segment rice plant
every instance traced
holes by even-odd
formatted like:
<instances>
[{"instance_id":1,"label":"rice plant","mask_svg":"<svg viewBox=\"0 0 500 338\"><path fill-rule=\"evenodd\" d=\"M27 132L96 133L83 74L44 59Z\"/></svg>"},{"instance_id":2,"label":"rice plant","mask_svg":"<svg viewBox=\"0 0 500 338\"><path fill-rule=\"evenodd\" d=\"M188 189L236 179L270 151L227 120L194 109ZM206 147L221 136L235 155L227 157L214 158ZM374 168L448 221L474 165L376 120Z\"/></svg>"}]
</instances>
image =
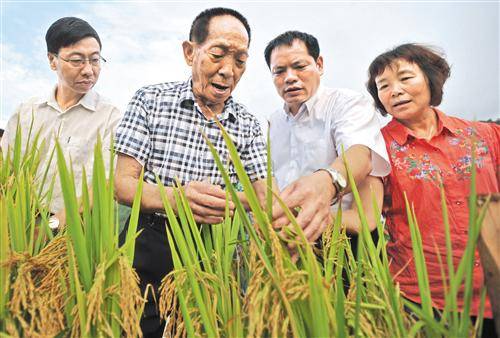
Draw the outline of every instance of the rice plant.
<instances>
[{"instance_id":1,"label":"rice plant","mask_svg":"<svg viewBox=\"0 0 500 338\"><path fill-rule=\"evenodd\" d=\"M383 223L377 222L378 242L372 240L356 186L346 162L348 177L359 212L360 230L357 250L353 250L341 222L341 209L324 235L319 248L308 243L294 216L295 210L289 210L272 190L269 178L265 202L259 201L229 136L221 126L221 131L230 153L230 160L236 171L251 209L250 213L245 210L227 172L228 163L223 163L212 145L207 141L226 185L227 198L237 206L233 217L227 209L224 221L216 225L198 225L195 221L181 185L174 190L176 207L170 205L161 182L157 179L169 224L165 229L171 249L175 270L165 277L161 287L160 308L166 323L166 336L253 337L257 336L288 337L368 337L475 336L481 328L482 312L474 327L469 318L474 251L487 204L477 209L475 198L475 167L472 171L470 209L470 236L464 256L456 268L451 262L451 244L444 192L442 188L442 210L447 243L442 260L443 270L448 276L443 286L447 290L446 307L436 316L432 304L419 229L411 204L406 202L422 303L419 307L403 298L390 273ZM25 337L141 337L139 323L145 299L139 290L137 276L132 268L133 257L142 188L142 183L138 185L124 246L118 246L118 210L114 200L113 167L105 170L101 142L96 143L94 163L92 170L92 183L88 183L84 172L81 192L76 191L71 162L58 145L49 156L58 167L67 217L67 226L54 237L48 226L49 212L47 208L54 180L39 170L41 156L37 136L23 141L19 132L10 155L0 160L0 336ZM290 220L290 227L274 229L270 218L273 201L279 202ZM457 312L458 290L465 290L464 313ZM296 252L290 253L289 244L294 244ZM412 316L404 309L409 309L418 316ZM114 162L110 152L110 164Z\"/></svg>"},{"instance_id":2,"label":"rice plant","mask_svg":"<svg viewBox=\"0 0 500 338\"><path fill-rule=\"evenodd\" d=\"M101 141L98 140L95 148L92 184L87 184L84 167L81 197L77 198L71 164L65 157L59 144L55 150L64 199L67 221L66 227L54 237L48 226L47 202L50 198L50 192L45 196L39 179L34 179L38 172L39 156L37 143L28 144L23 156L21 149L21 134L18 130L12 156L7 156L1 161L0 229L2 245L0 252L0 275L3 290L0 297L0 335L19 337L116 337L121 336L136 337L141 335L139 321L144 303L132 265L139 205L142 187L139 186L132 212L132 218L126 242L122 247L118 247L118 229L117 206L114 200L113 164L107 173L104 165ZM114 155L110 154L112 164Z\"/></svg>"},{"instance_id":3,"label":"rice plant","mask_svg":"<svg viewBox=\"0 0 500 338\"><path fill-rule=\"evenodd\" d=\"M390 273L383 224L378 222L379 241L374 243L370 234L357 189L347 163L348 178L358 207L361 227L357 251L353 252L340 223L341 211L337 214L336 220L325 234L319 260L315 248L307 242L291 211L281 202L291 224L286 236L273 228L270 219L269 200L280 196L268 194L265 211L258 200L233 144L224 129L220 126L234 166L251 208L252 217L244 210L230 181L226 169L227 163L222 163L214 147L206 140L225 181L227 191L237 210L233 219L227 218L221 224L197 226L194 221L182 188L178 185L175 195L179 215L176 217L159 181L169 225L166 229L173 256L175 270L164 279L161 291L161 310L167 322L167 333L172 336L221 336L368 337L473 336L477 334L480 324L472 327L467 306L464 313L458 313L456 307L457 289L465 282L465 289L470 291L473 255L483 212L477 213L476 209L471 207L471 237L461 264L451 275L448 296L448 305L439 318L434 316L424 257L417 221L409 203L407 207L419 285L423 301L421 308L403 298ZM299 258L297 262L293 260L287 247L291 240L296 244ZM472 194L476 191L474 170L472 176ZM449 224L445 218L445 232L449 237ZM405 307L417 314L418 320L411 316ZM465 301L470 303L471 292L467 292ZM445 254L451 255L449 246ZM475 203L471 196L471 206Z\"/></svg>"}]
</instances>

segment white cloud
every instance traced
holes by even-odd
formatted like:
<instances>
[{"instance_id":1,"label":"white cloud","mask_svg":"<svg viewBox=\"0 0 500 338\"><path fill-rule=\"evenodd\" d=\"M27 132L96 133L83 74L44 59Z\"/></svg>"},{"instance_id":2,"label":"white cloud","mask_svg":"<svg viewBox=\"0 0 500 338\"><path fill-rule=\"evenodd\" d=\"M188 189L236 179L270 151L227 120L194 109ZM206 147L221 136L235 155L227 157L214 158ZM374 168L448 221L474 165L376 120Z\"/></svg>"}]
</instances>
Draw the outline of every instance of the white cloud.
<instances>
[{"instance_id":1,"label":"white cloud","mask_svg":"<svg viewBox=\"0 0 500 338\"><path fill-rule=\"evenodd\" d=\"M17 52L12 45L4 43L0 45L2 52L2 57L0 61L2 64L2 72L1 77L3 93L1 93L2 101L0 115L0 119L5 120L13 113L16 106L21 102L32 96L47 93L54 84L50 79L50 71L46 60L33 60L30 56ZM42 67L33 67L33 63L38 61L42 62L46 69Z\"/></svg>"},{"instance_id":2,"label":"white cloud","mask_svg":"<svg viewBox=\"0 0 500 338\"><path fill-rule=\"evenodd\" d=\"M110 61L103 70L96 88L123 110L136 89L147 84L186 79L190 72L182 57L181 43L187 37L192 19L203 9L213 6L227 6L239 10L247 17L252 28L252 41L247 69L235 92L235 97L263 118L281 105L263 57L263 51L268 41L285 30L294 29L310 32L318 37L325 60L324 84L333 87L347 87L363 92L367 66L376 55L397 44L410 41L430 43L443 47L453 68L452 76L445 88L445 96L442 107L444 111L467 118L497 118L499 114L499 98L498 3L381 3L275 3L226 2L188 3L157 2L139 3L90 3L69 15L78 15L89 21L99 33L103 42L103 55ZM15 105L21 100L53 85L55 78L48 69L42 44L38 42L30 52L21 52L21 44L12 36L6 36L2 55L4 87L1 107L8 116ZM19 29L32 29L34 34L40 35L40 29L31 27L28 16L14 18L5 25L19 25ZM34 36L33 41L40 41L40 36ZM10 20L7 14L2 19ZM59 16L50 19L55 21Z\"/></svg>"}]
</instances>

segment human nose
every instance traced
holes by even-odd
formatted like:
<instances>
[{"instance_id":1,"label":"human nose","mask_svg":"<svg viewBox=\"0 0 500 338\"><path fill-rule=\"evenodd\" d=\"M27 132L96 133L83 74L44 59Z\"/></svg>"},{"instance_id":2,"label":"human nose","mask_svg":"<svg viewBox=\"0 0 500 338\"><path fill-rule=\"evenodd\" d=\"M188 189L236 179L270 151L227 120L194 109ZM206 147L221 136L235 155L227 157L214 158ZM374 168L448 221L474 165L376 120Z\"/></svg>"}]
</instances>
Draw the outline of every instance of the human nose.
<instances>
[{"instance_id":1,"label":"human nose","mask_svg":"<svg viewBox=\"0 0 500 338\"><path fill-rule=\"evenodd\" d=\"M81 74L86 74L91 75L93 72L93 68L91 63L90 60L85 60L85 61L82 66L81 72L83 73Z\"/></svg>"},{"instance_id":2,"label":"human nose","mask_svg":"<svg viewBox=\"0 0 500 338\"><path fill-rule=\"evenodd\" d=\"M396 83L391 85L391 97L396 97L402 94L403 92L403 91L399 83Z\"/></svg>"},{"instance_id":3,"label":"human nose","mask_svg":"<svg viewBox=\"0 0 500 338\"><path fill-rule=\"evenodd\" d=\"M285 82L288 83L292 83L297 81L297 77L295 71L293 69L289 68L288 68L285 75Z\"/></svg>"},{"instance_id":4,"label":"human nose","mask_svg":"<svg viewBox=\"0 0 500 338\"><path fill-rule=\"evenodd\" d=\"M235 61L230 58L226 58L226 59L222 61L221 66L218 71L220 75L226 78L231 77L232 77L234 73Z\"/></svg>"}]
</instances>

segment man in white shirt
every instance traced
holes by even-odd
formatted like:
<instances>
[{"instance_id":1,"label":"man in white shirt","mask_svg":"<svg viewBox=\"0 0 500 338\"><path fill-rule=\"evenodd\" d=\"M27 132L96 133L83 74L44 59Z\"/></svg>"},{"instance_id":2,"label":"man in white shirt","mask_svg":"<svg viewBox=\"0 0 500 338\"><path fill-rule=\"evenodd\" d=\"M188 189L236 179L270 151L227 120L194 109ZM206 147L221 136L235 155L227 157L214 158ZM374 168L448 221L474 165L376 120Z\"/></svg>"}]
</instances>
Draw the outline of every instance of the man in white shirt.
<instances>
[{"instance_id":1,"label":"man in white shirt","mask_svg":"<svg viewBox=\"0 0 500 338\"><path fill-rule=\"evenodd\" d=\"M81 191L81 184L84 166L90 183L92 171L94 147L99 133L105 149L109 149L109 145L114 129L121 117L118 110L92 89L98 79L102 65L105 61L101 54L101 41L96 31L84 20L73 17L64 17L53 23L46 33L47 53L50 68L57 74L58 80L57 84L46 97L34 97L20 104L8 121L0 146L4 155L13 147L18 123L20 127L24 151L31 129L31 141L38 132L39 141L41 161L37 174L38 184L42 181L45 170L48 165L47 180L43 186L46 192L54 179L54 186L49 207L52 216L50 226L54 229L65 223L64 203L57 168L56 155L49 164L50 156L58 139L67 161L71 158L74 173L77 192ZM104 152L104 159L109 161L109 156Z\"/></svg>"},{"instance_id":2,"label":"man in white shirt","mask_svg":"<svg viewBox=\"0 0 500 338\"><path fill-rule=\"evenodd\" d=\"M380 178L387 175L391 169L373 105L365 96L349 90L327 88L320 85L320 78L323 73L323 59L319 52L319 45L316 38L309 34L296 31L288 31L278 36L269 43L265 51L266 61L271 71L274 83L279 95L284 99L284 107L272 115L270 122L270 130L271 152L274 172L281 191L281 197L289 208L300 207L297 219L309 241L314 242L325 230L332 219L331 205L350 190L347 181L347 174L341 155L343 146L346 159L361 195L364 208L368 215L371 230L375 227L376 217L372 205L372 190L381 208L383 193L383 186ZM359 221L356 209L352 204L350 193L342 198L343 213L342 222L348 232L356 234L359 230ZM287 225L288 221L280 208L276 207L274 211L274 225L278 227Z\"/></svg>"}]
</instances>

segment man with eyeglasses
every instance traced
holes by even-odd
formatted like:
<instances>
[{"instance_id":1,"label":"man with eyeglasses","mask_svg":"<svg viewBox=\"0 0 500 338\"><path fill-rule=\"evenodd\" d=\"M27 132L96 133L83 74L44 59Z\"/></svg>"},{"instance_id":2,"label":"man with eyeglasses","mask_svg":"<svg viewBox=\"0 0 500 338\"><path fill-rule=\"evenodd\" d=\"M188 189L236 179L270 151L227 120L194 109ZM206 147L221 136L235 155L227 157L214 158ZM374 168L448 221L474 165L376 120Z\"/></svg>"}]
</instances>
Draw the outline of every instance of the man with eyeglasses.
<instances>
[{"instance_id":1,"label":"man with eyeglasses","mask_svg":"<svg viewBox=\"0 0 500 338\"><path fill-rule=\"evenodd\" d=\"M0 145L5 156L9 147L13 148L18 124L21 132L24 150L30 133L31 141L39 133L39 146L45 147L40 149L41 163L39 167L38 178L41 183L45 170L48 165L48 181L44 185L45 192L51 186L51 178L55 180L49 208L52 215L49 226L55 230L65 223L64 203L57 169L56 156L50 161L51 154L58 139L67 160L71 159L73 167L77 192L81 191L81 184L84 166L90 183L92 169L94 148L98 133L103 141L104 148L108 150L113 131L121 116L119 110L92 89L96 83L105 60L101 55L101 41L96 31L84 20L73 17L65 17L53 22L46 34L47 54L50 68L57 74L58 82L46 97L34 97L20 104L9 120ZM109 156L104 155L105 161L109 160Z\"/></svg>"}]
</instances>

